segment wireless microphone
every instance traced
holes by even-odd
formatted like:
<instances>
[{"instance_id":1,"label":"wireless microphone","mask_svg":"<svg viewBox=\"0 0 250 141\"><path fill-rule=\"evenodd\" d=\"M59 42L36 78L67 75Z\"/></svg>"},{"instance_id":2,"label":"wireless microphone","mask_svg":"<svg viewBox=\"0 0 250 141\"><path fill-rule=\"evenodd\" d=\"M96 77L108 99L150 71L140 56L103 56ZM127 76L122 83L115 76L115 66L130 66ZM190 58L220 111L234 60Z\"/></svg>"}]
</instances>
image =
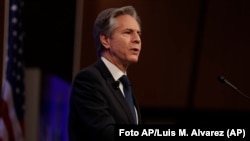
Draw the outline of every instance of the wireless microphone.
<instances>
[{"instance_id":1,"label":"wireless microphone","mask_svg":"<svg viewBox=\"0 0 250 141\"><path fill-rule=\"evenodd\" d=\"M119 81L115 81L113 84L113 88L115 89L119 89L120 82Z\"/></svg>"}]
</instances>

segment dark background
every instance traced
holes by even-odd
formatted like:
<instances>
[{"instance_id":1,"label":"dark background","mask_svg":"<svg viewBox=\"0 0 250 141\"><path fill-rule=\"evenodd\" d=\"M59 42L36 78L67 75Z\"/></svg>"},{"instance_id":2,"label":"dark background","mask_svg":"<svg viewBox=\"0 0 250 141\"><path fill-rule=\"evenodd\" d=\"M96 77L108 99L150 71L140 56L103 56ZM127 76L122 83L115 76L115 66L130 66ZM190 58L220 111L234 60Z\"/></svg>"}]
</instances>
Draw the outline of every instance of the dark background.
<instances>
[{"instance_id":1,"label":"dark background","mask_svg":"<svg viewBox=\"0 0 250 141\"><path fill-rule=\"evenodd\" d=\"M26 36L24 44L25 61L27 67L38 67L42 69L44 73L51 73L57 75L67 81L71 83L72 74L73 60L74 38L75 12L75 0L52 0L54 1L47 0L43 1L35 0L24 0L25 6L24 10L25 16L24 23L26 32Z\"/></svg>"},{"instance_id":2,"label":"dark background","mask_svg":"<svg viewBox=\"0 0 250 141\"><path fill-rule=\"evenodd\" d=\"M149 1L139 0L134 1L120 0L85 0L82 6L83 10L83 17L77 17L83 19L82 26L81 36L80 68L85 67L96 60L96 56L92 36L92 29L94 20L97 14L102 10L109 7L117 7L125 5L132 5L137 9L142 21L142 51L139 63L130 67L128 73L134 86L134 90L142 110L142 114L143 118L146 123L172 123L185 121L202 122L246 122L249 117L250 104L250 100L240 95L230 88L220 83L217 79L218 75L223 75L250 97L249 77L250 78L249 52L250 26L250 1L246 0L222 0L218 1L208 0L192 0L188 1L182 0L168 0L164 1L160 0ZM75 8L75 0L49 1L25 0L25 23L26 33L24 54L27 67L40 67L44 73L52 73L71 83L72 79L72 73L74 52Z\"/></svg>"}]
</instances>

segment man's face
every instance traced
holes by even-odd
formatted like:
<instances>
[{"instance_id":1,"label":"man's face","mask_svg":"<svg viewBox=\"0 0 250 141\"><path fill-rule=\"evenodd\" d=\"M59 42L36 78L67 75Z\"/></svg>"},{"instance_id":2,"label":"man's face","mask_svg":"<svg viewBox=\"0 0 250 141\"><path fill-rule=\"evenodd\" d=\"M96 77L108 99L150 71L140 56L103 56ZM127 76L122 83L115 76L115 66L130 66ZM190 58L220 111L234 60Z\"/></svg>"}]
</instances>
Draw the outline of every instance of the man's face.
<instances>
[{"instance_id":1,"label":"man's face","mask_svg":"<svg viewBox=\"0 0 250 141\"><path fill-rule=\"evenodd\" d=\"M141 49L141 37L140 39L141 32L140 27L138 23L132 16L128 15L123 15L116 17L117 25L117 26L112 33L111 37L108 38L108 46L106 46L106 48L108 47L109 51L108 51L110 56L111 55L114 62L112 63L118 64L116 63L121 64L127 66L132 63L136 63L138 60Z\"/></svg>"}]
</instances>

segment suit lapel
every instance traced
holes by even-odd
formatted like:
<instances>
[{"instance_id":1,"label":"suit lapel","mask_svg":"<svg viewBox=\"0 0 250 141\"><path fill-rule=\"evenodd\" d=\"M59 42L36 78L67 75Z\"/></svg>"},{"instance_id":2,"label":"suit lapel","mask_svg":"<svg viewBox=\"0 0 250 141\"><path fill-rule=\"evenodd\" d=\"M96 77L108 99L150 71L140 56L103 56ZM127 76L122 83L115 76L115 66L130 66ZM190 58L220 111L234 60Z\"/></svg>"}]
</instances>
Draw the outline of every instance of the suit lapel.
<instances>
[{"instance_id":1,"label":"suit lapel","mask_svg":"<svg viewBox=\"0 0 250 141\"><path fill-rule=\"evenodd\" d=\"M110 90L112 91L113 95L110 96L114 96L118 101L122 108L125 112L127 116L131 123L133 121L133 117L131 116L132 114L127 103L126 102L122 93L120 89L119 88L119 82L116 82L111 74L108 69L103 62L99 59L95 65L96 67L102 75L104 79L106 79L107 84Z\"/></svg>"}]
</instances>

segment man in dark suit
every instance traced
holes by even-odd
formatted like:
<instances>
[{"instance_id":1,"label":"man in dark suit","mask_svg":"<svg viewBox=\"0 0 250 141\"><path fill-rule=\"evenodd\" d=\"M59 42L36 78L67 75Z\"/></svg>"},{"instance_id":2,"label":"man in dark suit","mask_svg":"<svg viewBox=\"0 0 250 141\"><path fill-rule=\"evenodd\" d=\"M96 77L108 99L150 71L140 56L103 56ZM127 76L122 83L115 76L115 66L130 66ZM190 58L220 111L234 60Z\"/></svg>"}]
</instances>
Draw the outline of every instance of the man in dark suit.
<instances>
[{"instance_id":1,"label":"man in dark suit","mask_svg":"<svg viewBox=\"0 0 250 141\"><path fill-rule=\"evenodd\" d=\"M130 87L120 79L123 76L127 76L127 70L130 64L138 62L139 55L141 50L141 29L140 20L135 10L131 5L119 8L110 8L103 11L97 16L94 27L94 37L96 45L96 50L99 58L97 62L82 70L77 74L73 82L70 100L70 108L68 128L70 141L91 140L107 140L111 141L114 140L114 135L115 125L122 124L134 124L136 125L141 123L140 111L134 95L132 94L130 102L125 100L131 96L127 96L128 90L124 88Z\"/></svg>"}]
</instances>

